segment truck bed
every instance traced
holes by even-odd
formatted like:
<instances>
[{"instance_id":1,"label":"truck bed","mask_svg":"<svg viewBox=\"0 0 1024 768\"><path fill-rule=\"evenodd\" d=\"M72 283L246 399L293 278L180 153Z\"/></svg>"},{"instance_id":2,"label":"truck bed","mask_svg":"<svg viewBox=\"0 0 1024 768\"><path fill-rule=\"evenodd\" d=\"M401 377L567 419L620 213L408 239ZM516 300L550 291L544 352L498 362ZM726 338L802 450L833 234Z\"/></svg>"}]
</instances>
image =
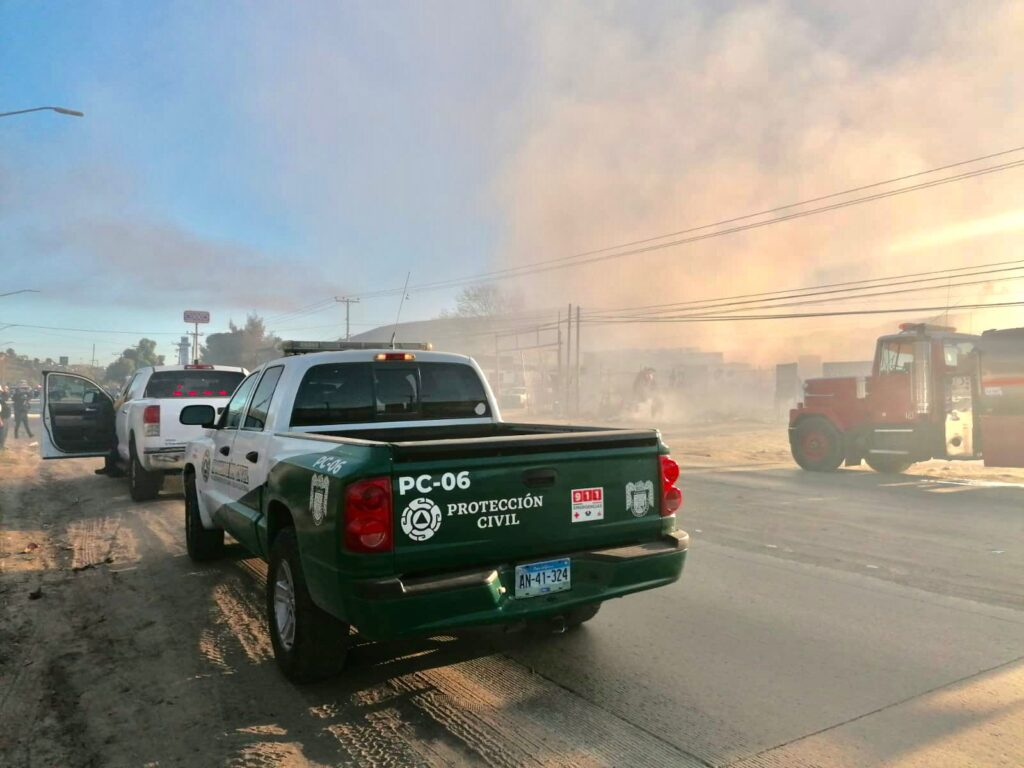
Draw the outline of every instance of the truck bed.
<instances>
[{"instance_id":1,"label":"truck bed","mask_svg":"<svg viewBox=\"0 0 1024 768\"><path fill-rule=\"evenodd\" d=\"M317 437L344 443L354 441L389 445L396 460L420 460L458 456L470 453L476 457L519 454L548 451L553 448L575 446L580 447L625 448L658 446L660 439L659 431L652 429L620 429L586 426L531 424L502 422L498 423L443 426L426 426L289 433L292 437L305 438Z\"/></svg>"}]
</instances>

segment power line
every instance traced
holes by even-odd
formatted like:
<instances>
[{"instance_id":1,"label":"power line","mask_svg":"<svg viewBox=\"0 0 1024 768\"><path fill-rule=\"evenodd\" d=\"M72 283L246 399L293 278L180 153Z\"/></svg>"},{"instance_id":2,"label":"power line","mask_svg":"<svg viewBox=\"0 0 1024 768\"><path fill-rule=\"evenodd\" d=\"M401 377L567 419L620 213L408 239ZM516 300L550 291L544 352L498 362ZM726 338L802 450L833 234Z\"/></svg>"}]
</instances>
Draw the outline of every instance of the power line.
<instances>
[{"instance_id":1,"label":"power line","mask_svg":"<svg viewBox=\"0 0 1024 768\"><path fill-rule=\"evenodd\" d=\"M61 331L67 331L89 333L105 333L135 335L140 334L144 336L151 335L171 335L173 336L182 335L182 332L172 332L166 331L162 332L129 330L95 329L82 328L60 327L14 323L7 326L10 328L22 328Z\"/></svg>"},{"instance_id":2,"label":"power line","mask_svg":"<svg viewBox=\"0 0 1024 768\"><path fill-rule=\"evenodd\" d=\"M695 315L711 310L735 308L731 311L754 311L764 309L822 303L828 301L841 301L926 291L975 286L1007 281L1024 279L1024 274L979 280L962 282L951 282L950 277L926 278L916 280L898 281L881 285L823 291L759 300L711 304L693 307L678 306L643 312L628 310L622 314L611 312L599 312L591 313L590 317L654 316L680 310ZM873 288L886 288L923 282L929 280L947 280L942 284L863 293ZM984 275L1007 271L1018 271L1024 268L1020 267L975 272L954 276L960 278ZM824 300L818 296L828 296ZM845 295L835 296L838 292Z\"/></svg>"},{"instance_id":3,"label":"power line","mask_svg":"<svg viewBox=\"0 0 1024 768\"><path fill-rule=\"evenodd\" d=\"M411 286L411 290L425 291L442 289L475 282L486 282L513 278L654 251L723 236L904 194L1016 168L1024 165L1024 160L1012 161L852 199L759 221L661 243L655 241L683 234L688 234L792 208L818 201L839 197L858 191L896 183L902 180L972 163L988 158L1021 151L1024 147L1018 147L1010 150L863 186L759 212L731 218L635 242L644 247L615 246L488 272L464 277ZM402 289L394 288L353 295L363 298L375 298L399 293Z\"/></svg>"},{"instance_id":4,"label":"power line","mask_svg":"<svg viewBox=\"0 0 1024 768\"><path fill-rule=\"evenodd\" d=\"M971 270L980 270L992 267L1003 267L1007 265L1021 265L1009 268L1008 271L1024 268L1024 260L1015 259L1011 260L960 267L872 278L763 292L742 294L678 302L592 310L591 314L610 312L664 308L677 308L742 299L756 299L766 297L777 296L781 299L790 298L797 298L803 295L816 295L809 292L835 288L841 288L860 285L862 290L879 286L867 285L873 283L901 280L908 278L943 279L965 277L975 274L987 274L987 271L961 275L946 274ZM993 273L1004 270L992 269ZM793 294L787 296L781 294Z\"/></svg>"},{"instance_id":5,"label":"power line","mask_svg":"<svg viewBox=\"0 0 1024 768\"><path fill-rule=\"evenodd\" d=\"M940 306L906 307L883 309L863 309L843 311L827 311L808 313L788 313L757 315L723 315L719 316L703 315L687 315L663 317L635 318L626 318L603 320L584 320L585 323L595 325L677 323L689 323L765 320L799 319L840 316L852 316L934 311L943 312L948 308L945 304ZM959 310L1015 307L1024 306L1024 301L1011 302L967 304L960 304L955 308Z\"/></svg>"}]
</instances>

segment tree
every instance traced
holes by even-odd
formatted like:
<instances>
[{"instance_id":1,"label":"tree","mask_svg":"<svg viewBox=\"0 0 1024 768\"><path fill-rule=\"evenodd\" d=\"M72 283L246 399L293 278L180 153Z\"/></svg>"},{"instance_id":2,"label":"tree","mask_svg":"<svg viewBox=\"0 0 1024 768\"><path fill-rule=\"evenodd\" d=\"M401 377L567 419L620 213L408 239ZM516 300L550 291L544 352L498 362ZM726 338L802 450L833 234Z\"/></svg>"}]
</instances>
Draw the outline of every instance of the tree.
<instances>
[{"instance_id":1,"label":"tree","mask_svg":"<svg viewBox=\"0 0 1024 768\"><path fill-rule=\"evenodd\" d=\"M519 308L521 302L518 296L508 293L493 283L480 283L465 287L456 298L456 307L454 311L442 311L442 317L462 317L466 318L481 317L491 317L509 314Z\"/></svg>"},{"instance_id":2,"label":"tree","mask_svg":"<svg viewBox=\"0 0 1024 768\"><path fill-rule=\"evenodd\" d=\"M105 375L106 382L122 383L139 368L149 366L164 364L164 356L155 354L156 341L142 337L135 347L126 348L117 359L106 368Z\"/></svg>"},{"instance_id":3,"label":"tree","mask_svg":"<svg viewBox=\"0 0 1024 768\"><path fill-rule=\"evenodd\" d=\"M248 315L244 326L240 327L229 321L229 332L209 334L201 351L201 358L204 363L239 366L251 369L279 354L278 347L280 339L266 330L265 321L256 313Z\"/></svg>"}]
</instances>

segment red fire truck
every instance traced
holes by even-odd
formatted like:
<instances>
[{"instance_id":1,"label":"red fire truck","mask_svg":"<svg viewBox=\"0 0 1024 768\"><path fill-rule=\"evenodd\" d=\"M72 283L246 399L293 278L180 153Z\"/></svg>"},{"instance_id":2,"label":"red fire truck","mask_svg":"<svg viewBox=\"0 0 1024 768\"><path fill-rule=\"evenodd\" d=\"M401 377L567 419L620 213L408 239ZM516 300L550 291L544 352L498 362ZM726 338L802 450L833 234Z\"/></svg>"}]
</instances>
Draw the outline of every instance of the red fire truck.
<instances>
[{"instance_id":1,"label":"red fire truck","mask_svg":"<svg viewBox=\"0 0 1024 768\"><path fill-rule=\"evenodd\" d=\"M831 471L843 464L854 466L864 461L877 472L902 473L913 463L934 458L954 460L984 459L986 466L1024 467L1024 328L987 331L980 335L957 333L954 328L920 324L902 324L899 333L878 338L871 377L813 378L804 382L804 401L790 411L789 434L792 453L799 466L810 471Z\"/></svg>"}]
</instances>

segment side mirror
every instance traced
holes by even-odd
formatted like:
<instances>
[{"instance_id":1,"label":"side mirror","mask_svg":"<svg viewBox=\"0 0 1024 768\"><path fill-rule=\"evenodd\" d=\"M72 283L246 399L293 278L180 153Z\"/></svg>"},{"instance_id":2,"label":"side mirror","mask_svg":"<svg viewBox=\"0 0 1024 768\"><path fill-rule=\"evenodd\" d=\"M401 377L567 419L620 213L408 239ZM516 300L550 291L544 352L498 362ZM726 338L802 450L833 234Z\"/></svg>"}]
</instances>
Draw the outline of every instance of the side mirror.
<instances>
[{"instance_id":1,"label":"side mirror","mask_svg":"<svg viewBox=\"0 0 1024 768\"><path fill-rule=\"evenodd\" d=\"M200 426L206 428L214 428L217 414L213 406L197 404L185 406L181 411L179 417L179 422L184 425L189 425Z\"/></svg>"}]
</instances>

